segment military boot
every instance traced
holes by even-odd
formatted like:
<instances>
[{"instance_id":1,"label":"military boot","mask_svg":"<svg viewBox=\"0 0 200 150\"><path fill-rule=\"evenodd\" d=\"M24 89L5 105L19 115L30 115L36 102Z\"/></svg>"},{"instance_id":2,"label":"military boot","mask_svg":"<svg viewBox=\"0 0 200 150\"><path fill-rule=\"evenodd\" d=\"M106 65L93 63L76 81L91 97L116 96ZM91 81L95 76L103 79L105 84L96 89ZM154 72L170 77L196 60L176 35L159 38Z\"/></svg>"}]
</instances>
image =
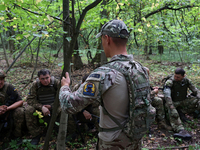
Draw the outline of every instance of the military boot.
<instances>
[{"instance_id":1,"label":"military boot","mask_svg":"<svg viewBox=\"0 0 200 150\"><path fill-rule=\"evenodd\" d=\"M167 125L165 121L163 120L164 121L159 121L158 124L158 128L161 129L165 129L169 131L172 131L173 130L171 126Z\"/></svg>"},{"instance_id":2,"label":"military boot","mask_svg":"<svg viewBox=\"0 0 200 150\"><path fill-rule=\"evenodd\" d=\"M190 140L192 137L188 132L184 130L180 130L179 132L174 134L174 136L173 134L174 138L180 138L184 140Z\"/></svg>"}]
</instances>

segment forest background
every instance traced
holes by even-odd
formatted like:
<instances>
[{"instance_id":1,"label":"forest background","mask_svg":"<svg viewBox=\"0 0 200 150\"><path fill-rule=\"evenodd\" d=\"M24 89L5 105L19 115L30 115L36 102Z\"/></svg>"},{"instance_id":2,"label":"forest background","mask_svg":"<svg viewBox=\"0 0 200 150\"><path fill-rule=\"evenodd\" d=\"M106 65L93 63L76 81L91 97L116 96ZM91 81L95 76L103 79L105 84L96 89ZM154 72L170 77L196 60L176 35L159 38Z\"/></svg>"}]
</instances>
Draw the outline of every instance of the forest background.
<instances>
[{"instance_id":1,"label":"forest background","mask_svg":"<svg viewBox=\"0 0 200 150\"><path fill-rule=\"evenodd\" d=\"M52 74L59 79L66 71L71 72L72 81L72 86L79 82L84 74L88 73L98 66L108 61L103 52L100 39L96 39L96 35L100 30L102 25L106 22L113 19L119 19L124 21L131 33L127 47L128 53L134 55L134 58L150 69L150 77L152 86L162 86L161 79L174 72L175 68L180 67L184 68L189 79L191 79L195 86L200 90L200 8L200 4L199 0L106 0L81 0L77 1L73 0L0 0L0 21L1 25L0 34L1 38L0 49L0 69L5 70L8 76L6 80L14 85L19 91L25 102L31 82L37 78L37 71L43 68L47 68L51 70ZM143 147L145 148L157 146L159 148L166 147L170 145L178 146L185 144L186 148L198 147L200 142L198 134L200 127L198 120L193 120L192 126L190 123L186 124L195 137L191 143L174 140L170 135L166 136L169 133L158 132L155 127L155 138L153 139L147 136L144 140ZM43 149L48 149L49 145L50 136L46 136ZM60 140L58 136L57 149L61 146L65 147L64 139ZM54 122L52 119L52 125L50 125L47 135L51 135ZM67 114L62 115L65 125L67 121ZM60 131L65 131L63 136L66 136L67 125Z\"/></svg>"}]
</instances>

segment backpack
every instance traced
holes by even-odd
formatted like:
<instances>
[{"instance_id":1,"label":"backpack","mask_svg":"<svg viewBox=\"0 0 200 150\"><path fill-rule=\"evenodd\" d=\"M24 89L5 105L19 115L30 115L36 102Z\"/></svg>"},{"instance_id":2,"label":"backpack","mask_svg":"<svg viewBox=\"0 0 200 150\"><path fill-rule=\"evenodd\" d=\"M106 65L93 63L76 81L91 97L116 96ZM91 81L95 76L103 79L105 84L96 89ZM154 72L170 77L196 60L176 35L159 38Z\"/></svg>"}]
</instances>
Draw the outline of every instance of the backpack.
<instances>
[{"instance_id":1,"label":"backpack","mask_svg":"<svg viewBox=\"0 0 200 150\"><path fill-rule=\"evenodd\" d=\"M108 129L100 128L100 132L105 131L114 131L122 129L122 130L132 141L139 140L147 133L148 133L150 125L155 119L155 112L156 112L155 108L151 106L150 99L150 88L148 76L146 69L139 63L134 61L128 61L130 62L128 63L132 65L131 69L123 64L119 61L114 61L114 63L109 63L103 66L113 69L114 69L122 73L125 77L127 84L128 88L129 100L129 117L126 122L124 126L115 118L111 115L108 112L104 106L102 97L101 100L101 105L105 114L109 116L109 117L119 126L114 128Z\"/></svg>"}]
</instances>

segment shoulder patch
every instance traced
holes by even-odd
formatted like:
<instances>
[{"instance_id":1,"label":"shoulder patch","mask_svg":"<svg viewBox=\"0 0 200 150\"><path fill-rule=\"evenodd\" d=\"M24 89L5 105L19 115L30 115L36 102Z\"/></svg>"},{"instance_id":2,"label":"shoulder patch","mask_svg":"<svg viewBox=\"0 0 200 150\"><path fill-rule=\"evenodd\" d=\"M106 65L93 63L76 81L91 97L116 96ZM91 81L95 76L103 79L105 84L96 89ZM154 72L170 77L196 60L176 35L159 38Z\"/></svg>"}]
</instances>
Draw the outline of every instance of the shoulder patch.
<instances>
[{"instance_id":1,"label":"shoulder patch","mask_svg":"<svg viewBox=\"0 0 200 150\"><path fill-rule=\"evenodd\" d=\"M17 91L16 87L15 89L14 87L14 91Z\"/></svg>"},{"instance_id":2,"label":"shoulder patch","mask_svg":"<svg viewBox=\"0 0 200 150\"><path fill-rule=\"evenodd\" d=\"M100 81L101 77L101 73L94 73L90 74L86 80L87 81L92 81L90 80L95 81Z\"/></svg>"},{"instance_id":3,"label":"shoulder patch","mask_svg":"<svg viewBox=\"0 0 200 150\"><path fill-rule=\"evenodd\" d=\"M96 87L94 83L90 82L89 82L85 84L83 88L83 95L94 96L96 91Z\"/></svg>"}]
</instances>

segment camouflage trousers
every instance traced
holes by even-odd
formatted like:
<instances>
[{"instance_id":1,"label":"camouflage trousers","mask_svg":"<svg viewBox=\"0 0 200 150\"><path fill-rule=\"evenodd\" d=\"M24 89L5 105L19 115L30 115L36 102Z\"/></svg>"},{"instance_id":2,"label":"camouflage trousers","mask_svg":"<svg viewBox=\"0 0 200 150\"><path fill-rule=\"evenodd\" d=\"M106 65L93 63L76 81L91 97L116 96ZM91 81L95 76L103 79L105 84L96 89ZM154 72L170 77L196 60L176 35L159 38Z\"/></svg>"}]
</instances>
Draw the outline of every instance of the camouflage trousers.
<instances>
[{"instance_id":1,"label":"camouflage trousers","mask_svg":"<svg viewBox=\"0 0 200 150\"><path fill-rule=\"evenodd\" d=\"M166 97L165 102L166 100L165 105L168 116L170 124L172 128L175 132L179 132L179 131L184 129L183 124L182 126L182 122L177 111L176 107L175 107L173 102L171 98L167 98Z\"/></svg>"},{"instance_id":2,"label":"camouflage trousers","mask_svg":"<svg viewBox=\"0 0 200 150\"><path fill-rule=\"evenodd\" d=\"M14 125L14 132L13 134L17 137L18 137L22 136L22 132L25 126L25 112L23 107L19 107L15 109L13 113Z\"/></svg>"},{"instance_id":3,"label":"camouflage trousers","mask_svg":"<svg viewBox=\"0 0 200 150\"><path fill-rule=\"evenodd\" d=\"M114 141L110 142L107 142L100 139L99 140L97 144L97 146L96 150L141 150L141 140L137 141L131 142L130 138L129 138L124 134L126 133L121 132L121 133L118 138L117 137Z\"/></svg>"},{"instance_id":4,"label":"camouflage trousers","mask_svg":"<svg viewBox=\"0 0 200 150\"><path fill-rule=\"evenodd\" d=\"M180 108L181 109L183 113L192 113L196 110L200 111L200 99L196 98L198 97L191 96L189 95L185 100L176 102L173 102L175 107L178 108Z\"/></svg>"},{"instance_id":5,"label":"camouflage trousers","mask_svg":"<svg viewBox=\"0 0 200 150\"><path fill-rule=\"evenodd\" d=\"M33 106L27 105L25 108L25 116L27 128L29 133L34 137L40 134L42 131L39 125L38 118L38 116L34 116L33 114L36 110Z\"/></svg>"},{"instance_id":6,"label":"camouflage trousers","mask_svg":"<svg viewBox=\"0 0 200 150\"><path fill-rule=\"evenodd\" d=\"M154 99L152 101L152 105L155 109L156 107L156 119L159 121L161 121L165 119L165 113L164 109L163 100L159 97L154 97Z\"/></svg>"},{"instance_id":7,"label":"camouflage trousers","mask_svg":"<svg viewBox=\"0 0 200 150\"><path fill-rule=\"evenodd\" d=\"M45 128L44 124L39 123L39 121L38 116L34 116L33 114L36 110L33 106L27 105L25 108L25 116L27 128L29 133L34 137L42 133L44 126ZM51 119L52 114L52 110L51 112L50 110L51 116L46 116L43 118L42 118L44 122L47 122L45 123L49 124ZM59 106L57 113L59 119L60 116L61 110L61 109ZM57 121L59 122L60 120L58 119Z\"/></svg>"}]
</instances>

